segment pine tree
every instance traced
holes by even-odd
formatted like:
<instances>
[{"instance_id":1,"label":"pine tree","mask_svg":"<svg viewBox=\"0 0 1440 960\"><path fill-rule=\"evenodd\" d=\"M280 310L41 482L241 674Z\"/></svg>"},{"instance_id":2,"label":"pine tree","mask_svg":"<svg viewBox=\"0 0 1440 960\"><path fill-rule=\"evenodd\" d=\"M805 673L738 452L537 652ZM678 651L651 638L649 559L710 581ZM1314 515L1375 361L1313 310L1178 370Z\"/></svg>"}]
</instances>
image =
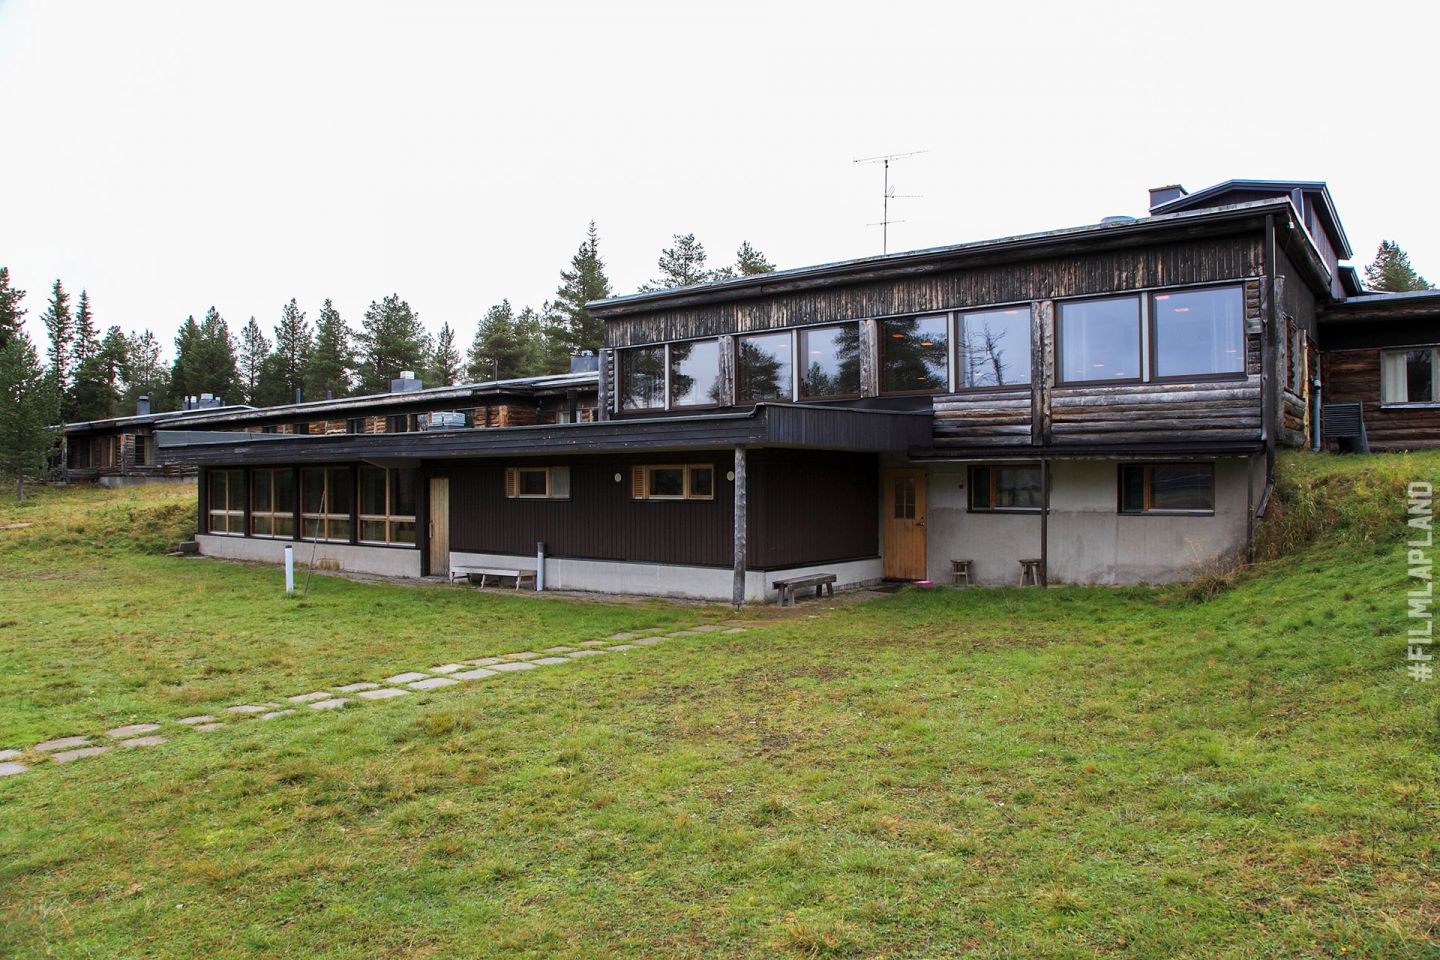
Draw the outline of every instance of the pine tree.
<instances>
[{"instance_id":1,"label":"pine tree","mask_svg":"<svg viewBox=\"0 0 1440 960\"><path fill-rule=\"evenodd\" d=\"M102 378L118 405L131 379L130 360L130 342L119 325L111 325L102 340L98 357L98 367Z\"/></svg>"},{"instance_id":2,"label":"pine tree","mask_svg":"<svg viewBox=\"0 0 1440 960\"><path fill-rule=\"evenodd\" d=\"M126 409L135 411L139 396L147 396L150 400L152 412L159 412L166 407L166 395L169 391L169 375L161 359L161 347L153 333L148 329L127 338L128 371L126 376L127 384L124 403Z\"/></svg>"},{"instance_id":3,"label":"pine tree","mask_svg":"<svg viewBox=\"0 0 1440 960\"><path fill-rule=\"evenodd\" d=\"M715 278L714 273L707 268L707 255L703 245L691 234L672 236L673 246L663 249L658 262L659 276L644 287L643 290L661 290L701 283Z\"/></svg>"},{"instance_id":4,"label":"pine tree","mask_svg":"<svg viewBox=\"0 0 1440 960\"><path fill-rule=\"evenodd\" d=\"M462 359L455 345L455 336L453 330L446 321L442 326L436 339L433 353L426 374L427 384L433 386L454 386L460 381L462 374Z\"/></svg>"},{"instance_id":5,"label":"pine tree","mask_svg":"<svg viewBox=\"0 0 1440 960\"><path fill-rule=\"evenodd\" d=\"M737 252L734 273L739 276L749 276L773 272L776 268L762 253L751 245L748 241L743 241Z\"/></svg>"},{"instance_id":6,"label":"pine tree","mask_svg":"<svg viewBox=\"0 0 1440 960\"><path fill-rule=\"evenodd\" d=\"M1365 268L1366 286L1371 290L1379 292L1409 292L1433 289L1432 285L1416 272L1410 262L1409 255L1394 242L1386 240L1382 242L1372 263Z\"/></svg>"},{"instance_id":7,"label":"pine tree","mask_svg":"<svg viewBox=\"0 0 1440 960\"><path fill-rule=\"evenodd\" d=\"M313 347L313 339L309 323L305 319L305 313L299 309L296 300L292 299L283 309L281 321L275 328L275 356L279 359L274 368L280 382L266 385L278 393L283 393L282 403L294 402L297 391L303 391L308 364Z\"/></svg>"},{"instance_id":8,"label":"pine tree","mask_svg":"<svg viewBox=\"0 0 1440 960\"><path fill-rule=\"evenodd\" d=\"M25 291L11 286L8 268L0 265L0 348L4 347L12 336L22 331L24 314L28 311L19 305L25 296Z\"/></svg>"},{"instance_id":9,"label":"pine tree","mask_svg":"<svg viewBox=\"0 0 1440 960\"><path fill-rule=\"evenodd\" d=\"M224 320L212 305L201 323L197 324L193 316L187 317L175 339L176 353L171 375L172 400L178 408L186 397L210 393L218 397L232 397L237 393L238 383L234 345Z\"/></svg>"},{"instance_id":10,"label":"pine tree","mask_svg":"<svg viewBox=\"0 0 1440 960\"><path fill-rule=\"evenodd\" d=\"M47 471L48 458L55 445L56 439L53 426L59 418L59 396L54 379L42 368L37 352L23 331L17 330L10 335L0 354L0 474L17 482L17 499L24 502L26 478L42 478Z\"/></svg>"},{"instance_id":11,"label":"pine tree","mask_svg":"<svg viewBox=\"0 0 1440 960\"><path fill-rule=\"evenodd\" d=\"M382 392L388 389L389 381L398 377L401 372L423 370L429 351L428 337L417 316L407 303L393 293L381 301L372 303L366 312L362 330L357 337L361 354L359 373L362 390L366 392Z\"/></svg>"},{"instance_id":12,"label":"pine tree","mask_svg":"<svg viewBox=\"0 0 1440 960\"><path fill-rule=\"evenodd\" d=\"M522 367L527 358L518 337L513 309L507 299L490 308L480 322L468 354L467 374L471 382L511 379L522 375Z\"/></svg>"},{"instance_id":13,"label":"pine tree","mask_svg":"<svg viewBox=\"0 0 1440 960\"><path fill-rule=\"evenodd\" d=\"M351 340L353 335L328 297L324 302L318 315L313 349L307 366L305 388L306 396L314 400L324 399L328 394L338 398L349 395L355 362Z\"/></svg>"},{"instance_id":14,"label":"pine tree","mask_svg":"<svg viewBox=\"0 0 1440 960\"><path fill-rule=\"evenodd\" d=\"M50 341L49 363L50 373L58 389L63 393L68 389L72 381L71 363L74 338L74 323L69 306L69 297L63 289L61 281L57 278L53 287L51 300L41 318Z\"/></svg>"},{"instance_id":15,"label":"pine tree","mask_svg":"<svg viewBox=\"0 0 1440 960\"><path fill-rule=\"evenodd\" d=\"M262 368L271 348L271 344L253 315L242 329L240 340L240 345L237 361L237 371L239 376L243 403L254 405L261 383Z\"/></svg>"},{"instance_id":16,"label":"pine tree","mask_svg":"<svg viewBox=\"0 0 1440 960\"><path fill-rule=\"evenodd\" d=\"M547 324L547 335L550 372L559 372L569 365L554 370L554 361L560 350L559 335L564 334L564 356L584 350L598 351L603 344L603 325L591 316L585 306L588 302L608 298L611 294L611 287L605 272L605 265L598 252L598 232L593 219L589 225L586 238L572 259L570 269L561 271L561 283L547 312L557 314L562 322Z\"/></svg>"},{"instance_id":17,"label":"pine tree","mask_svg":"<svg viewBox=\"0 0 1440 960\"><path fill-rule=\"evenodd\" d=\"M548 372L546 365L547 360L543 321L541 315L528 305L516 316L514 327L516 339L519 346L520 356L517 366L519 376L539 376Z\"/></svg>"},{"instance_id":18,"label":"pine tree","mask_svg":"<svg viewBox=\"0 0 1440 960\"><path fill-rule=\"evenodd\" d=\"M556 374L569 372L571 355L583 349L595 349L576 347L572 339L572 329L570 319L565 313L561 305L554 302L548 302L544 305L541 323L542 328L541 339L542 373Z\"/></svg>"}]
</instances>

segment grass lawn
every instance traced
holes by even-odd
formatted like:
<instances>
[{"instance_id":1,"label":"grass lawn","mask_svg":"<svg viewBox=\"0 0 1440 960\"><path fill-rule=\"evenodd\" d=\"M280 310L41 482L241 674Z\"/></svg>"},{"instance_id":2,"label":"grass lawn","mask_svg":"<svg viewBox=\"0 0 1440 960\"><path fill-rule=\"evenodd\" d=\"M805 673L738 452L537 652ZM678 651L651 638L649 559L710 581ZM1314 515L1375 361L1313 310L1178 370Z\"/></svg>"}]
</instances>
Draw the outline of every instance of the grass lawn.
<instances>
[{"instance_id":1,"label":"grass lawn","mask_svg":"<svg viewBox=\"0 0 1440 960\"><path fill-rule=\"evenodd\" d=\"M1440 478L1440 456L1292 461L1261 545L1278 558L1242 575L1171 588L929 591L758 617L746 634L707 635L342 711L238 722L214 734L174 733L166 746L35 768L0 782L0 956L31 957L818 957L1434 957L1440 954L1440 686L1406 678L1402 480ZM316 578L308 600L283 599L275 570L156 555L184 524L191 500L147 492L49 491L33 506L0 505L0 525L35 523L0 533L0 747L300 692L388 669L727 617L728 609L689 605L596 603Z\"/></svg>"}]
</instances>

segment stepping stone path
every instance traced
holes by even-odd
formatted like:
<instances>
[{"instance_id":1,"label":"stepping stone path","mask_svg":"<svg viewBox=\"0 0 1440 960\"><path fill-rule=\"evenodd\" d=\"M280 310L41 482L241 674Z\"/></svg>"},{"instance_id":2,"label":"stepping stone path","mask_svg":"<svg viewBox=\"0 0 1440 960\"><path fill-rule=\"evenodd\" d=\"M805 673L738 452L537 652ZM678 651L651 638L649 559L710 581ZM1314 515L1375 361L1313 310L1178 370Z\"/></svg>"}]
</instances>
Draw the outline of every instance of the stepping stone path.
<instances>
[{"instance_id":1,"label":"stepping stone path","mask_svg":"<svg viewBox=\"0 0 1440 960\"><path fill-rule=\"evenodd\" d=\"M578 641L574 646L556 645L537 652L529 650L440 664L423 671L408 671L385 678L382 682L362 681L285 697L286 704L305 705L316 711L338 710L353 702L349 696L362 701L381 701L407 696L412 690L429 691L544 666L561 665L583 657L592 657L615 651L624 652L658 644L671 637L692 637L720 631L730 635L744 632L746 628L707 624L661 636L654 628L615 634L608 640ZM26 753L44 755L57 764L110 753L114 746L94 743L90 736L67 736L39 743L28 749L0 749L0 778L21 774L33 769L33 763L20 760ZM163 746L170 738L155 732L164 729L158 722L139 722L108 729L104 735L129 749ZM296 714L297 708L268 702L227 706L223 712L241 718L252 716L268 721ZM211 732L230 726L209 713L178 718L174 723L197 732Z\"/></svg>"}]
</instances>

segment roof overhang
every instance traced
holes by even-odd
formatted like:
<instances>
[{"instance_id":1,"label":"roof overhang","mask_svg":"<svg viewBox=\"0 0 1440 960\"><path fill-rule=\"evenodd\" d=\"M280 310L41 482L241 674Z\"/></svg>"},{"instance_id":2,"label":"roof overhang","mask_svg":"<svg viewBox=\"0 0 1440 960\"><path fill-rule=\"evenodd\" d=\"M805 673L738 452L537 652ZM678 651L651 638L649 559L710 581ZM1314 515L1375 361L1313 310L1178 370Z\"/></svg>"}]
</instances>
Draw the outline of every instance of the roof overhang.
<instances>
[{"instance_id":1,"label":"roof overhang","mask_svg":"<svg viewBox=\"0 0 1440 960\"><path fill-rule=\"evenodd\" d=\"M80 433L160 424L178 420L186 421L228 412L229 416L250 411L255 408L245 405L230 405L225 407L209 408L203 410L171 411L87 421L79 421L63 424L64 434Z\"/></svg>"},{"instance_id":2,"label":"roof overhang","mask_svg":"<svg viewBox=\"0 0 1440 960\"><path fill-rule=\"evenodd\" d=\"M680 417L617 420L559 425L384 434L346 434L310 436L192 431L169 431L159 434L157 458L160 462L202 466L294 464L357 461L547 457L651 451L681 451L741 446L802 448L862 452L902 452L930 441L931 411L904 412L783 404L761 404L742 412Z\"/></svg>"},{"instance_id":3,"label":"roof overhang","mask_svg":"<svg viewBox=\"0 0 1440 960\"><path fill-rule=\"evenodd\" d=\"M1025 462L1065 460L1188 460L1211 457L1248 457L1264 452L1264 443L1258 440L1236 442L1124 444L1088 444L1037 446L1028 444L1000 447L937 447L926 445L913 446L908 452L909 459L919 462L978 461L1021 461Z\"/></svg>"},{"instance_id":4,"label":"roof overhang","mask_svg":"<svg viewBox=\"0 0 1440 960\"><path fill-rule=\"evenodd\" d=\"M1338 260L1349 260L1353 254L1326 183L1321 181L1237 180L1232 179L1176 198L1156 206L1152 212L1167 213L1193 209L1204 204L1208 199L1234 190L1247 191L1271 191L1289 193L1297 190L1318 198L1321 212L1326 221L1326 227L1333 240Z\"/></svg>"},{"instance_id":5,"label":"roof overhang","mask_svg":"<svg viewBox=\"0 0 1440 960\"><path fill-rule=\"evenodd\" d=\"M1440 289L1401 293L1381 293L1352 297L1325 305L1319 317L1320 343L1324 350L1362 349L1432 344L1440 340Z\"/></svg>"}]
</instances>

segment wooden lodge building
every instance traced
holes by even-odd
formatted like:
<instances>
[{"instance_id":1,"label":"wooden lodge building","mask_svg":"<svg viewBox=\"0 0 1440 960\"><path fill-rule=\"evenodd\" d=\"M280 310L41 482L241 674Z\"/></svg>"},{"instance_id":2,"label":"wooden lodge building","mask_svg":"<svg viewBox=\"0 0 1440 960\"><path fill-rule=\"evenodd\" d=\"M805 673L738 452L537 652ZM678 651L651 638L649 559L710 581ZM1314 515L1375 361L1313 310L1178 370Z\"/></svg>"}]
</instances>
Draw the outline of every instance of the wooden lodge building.
<instances>
[{"instance_id":1,"label":"wooden lodge building","mask_svg":"<svg viewBox=\"0 0 1440 960\"><path fill-rule=\"evenodd\" d=\"M543 547L542 583L552 588L742 600L773 598L775 579L833 573L840 586L890 579L950 582L958 566L972 583L1017 584L1028 566L1041 581L1113 584L1170 580L1244 552L1265 507L1276 451L1324 445L1333 401L1381 447L1440 442L1440 295L1367 295L1346 263L1352 254L1324 183L1234 180L1194 194L1177 187L1152 191L1150 217L809 267L591 303L606 330L598 377L533 383L535 417L481 418L484 389L436 399L472 414L417 430L393 418L421 411L391 397L224 413L158 430L160 461L200 467L200 552L217 556L276 561L294 540L343 569L421 577L472 569L534 570Z\"/></svg>"}]
</instances>

